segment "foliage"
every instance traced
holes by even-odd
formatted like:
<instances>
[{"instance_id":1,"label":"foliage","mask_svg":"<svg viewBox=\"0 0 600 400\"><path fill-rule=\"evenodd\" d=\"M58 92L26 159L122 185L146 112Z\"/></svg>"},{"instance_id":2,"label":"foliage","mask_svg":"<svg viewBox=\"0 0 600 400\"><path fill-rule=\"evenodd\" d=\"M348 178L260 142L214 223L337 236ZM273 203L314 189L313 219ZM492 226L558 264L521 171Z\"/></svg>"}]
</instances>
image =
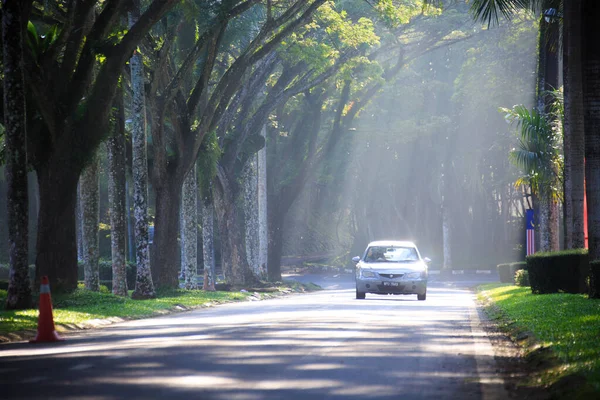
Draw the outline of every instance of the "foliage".
<instances>
[{"instance_id":1,"label":"foliage","mask_svg":"<svg viewBox=\"0 0 600 400\"><path fill-rule=\"evenodd\" d=\"M514 284L519 287L530 286L529 279L529 275L527 270L521 269L516 272L514 278Z\"/></svg>"},{"instance_id":2,"label":"foliage","mask_svg":"<svg viewBox=\"0 0 600 400\"><path fill-rule=\"evenodd\" d=\"M600 300L589 300L583 295L561 293L542 296L533 295L528 288L503 285L490 284L480 287L481 294L491 299L501 312L500 318L505 327L515 336L520 332L529 332L536 342L545 347L549 348L561 365L545 371L540 379L545 384L550 384L572 374L582 374L596 389L595 395L586 398L597 398L600 394L600 348L597 344L597 334L600 330ZM577 391L581 387L569 387L570 390ZM576 399L575 393L571 393Z\"/></svg>"},{"instance_id":3,"label":"foliage","mask_svg":"<svg viewBox=\"0 0 600 400\"><path fill-rule=\"evenodd\" d=\"M569 293L587 293L586 280L589 275L589 265L587 249L574 249L557 252L542 252L527 256L527 269L529 273L530 284L532 293L541 294L555 293L562 291Z\"/></svg>"},{"instance_id":4,"label":"foliage","mask_svg":"<svg viewBox=\"0 0 600 400\"><path fill-rule=\"evenodd\" d=\"M202 194L210 193L209 186L217 172L217 163L220 158L222 153L216 133L213 131L206 135L202 142L201 151L201 155L198 159L197 163L198 173L198 185Z\"/></svg>"},{"instance_id":5,"label":"foliage","mask_svg":"<svg viewBox=\"0 0 600 400\"><path fill-rule=\"evenodd\" d=\"M512 283L512 277L510 274L510 263L501 263L496 266L497 272L501 283Z\"/></svg>"},{"instance_id":6,"label":"foliage","mask_svg":"<svg viewBox=\"0 0 600 400\"><path fill-rule=\"evenodd\" d=\"M388 26L395 28L408 23L412 17L420 14L424 11L426 15L436 15L440 13L442 9L435 7L428 7L424 10L423 1L405 1L398 4L391 0L378 0L374 6L375 10L379 12L381 20Z\"/></svg>"},{"instance_id":7,"label":"foliage","mask_svg":"<svg viewBox=\"0 0 600 400\"><path fill-rule=\"evenodd\" d=\"M600 299L600 260L594 260L590 262L590 282L589 280L590 293L589 291L590 298Z\"/></svg>"},{"instance_id":8,"label":"foliage","mask_svg":"<svg viewBox=\"0 0 600 400\"><path fill-rule=\"evenodd\" d=\"M332 1L328 2L319 8L312 22L290 35L289 39L283 42L280 52L281 56L285 62L292 64L303 62L310 67L312 73L316 75L323 72L328 68L334 65L337 59L350 49L356 50L361 49L363 50L377 48L381 40L375 32L374 25L371 19L363 17L354 22L345 10L338 11ZM345 67L346 71L355 69L357 64L370 64L369 59L359 57L351 66Z\"/></svg>"},{"instance_id":9,"label":"foliage","mask_svg":"<svg viewBox=\"0 0 600 400\"><path fill-rule=\"evenodd\" d=\"M524 174L515 182L517 186L529 185L534 193L539 194L550 190L555 197L561 197L562 187L561 183L563 159L560 151L562 140L562 130L554 128L548 117L535 109L528 110L524 105L516 105L512 109L500 108L507 121L516 125L519 133L519 147L510 151L510 159L513 164L522 170Z\"/></svg>"}]
</instances>

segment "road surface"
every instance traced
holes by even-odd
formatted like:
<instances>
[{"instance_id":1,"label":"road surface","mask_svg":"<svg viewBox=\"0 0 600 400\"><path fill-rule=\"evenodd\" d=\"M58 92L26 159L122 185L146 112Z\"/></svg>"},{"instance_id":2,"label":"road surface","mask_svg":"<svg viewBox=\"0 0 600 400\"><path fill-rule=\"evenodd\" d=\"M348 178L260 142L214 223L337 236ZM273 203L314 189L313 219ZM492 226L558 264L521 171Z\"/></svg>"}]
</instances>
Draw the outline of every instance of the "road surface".
<instances>
[{"instance_id":1,"label":"road surface","mask_svg":"<svg viewBox=\"0 0 600 400\"><path fill-rule=\"evenodd\" d=\"M507 398L501 377L497 374L490 342L480 327L473 293L463 288L465 282L430 282L427 301L417 301L416 296L385 296L367 295L366 300L355 300L351 276L324 277L305 276L291 278L316 281L328 290L261 301L237 303L157 318L127 322L69 336L66 342L55 344L12 343L0 346L0 397L4 399L263 399L481 399L486 400Z\"/></svg>"}]
</instances>

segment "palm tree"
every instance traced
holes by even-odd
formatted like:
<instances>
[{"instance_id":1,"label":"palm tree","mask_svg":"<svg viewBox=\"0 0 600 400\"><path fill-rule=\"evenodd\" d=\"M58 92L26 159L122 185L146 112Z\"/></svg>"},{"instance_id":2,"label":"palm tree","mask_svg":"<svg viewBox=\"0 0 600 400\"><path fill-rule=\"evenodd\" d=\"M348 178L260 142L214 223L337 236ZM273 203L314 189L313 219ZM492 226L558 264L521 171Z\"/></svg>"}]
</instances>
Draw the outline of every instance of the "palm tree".
<instances>
[{"instance_id":1,"label":"palm tree","mask_svg":"<svg viewBox=\"0 0 600 400\"><path fill-rule=\"evenodd\" d=\"M539 222L541 234L541 251L553 251L558 250L558 200L561 194L560 185L560 174L562 162L558 144L561 133L561 129L554 129L550 121L545 115L534 109L529 110L521 104L509 109L502 109L508 121L516 124L519 131L519 147L510 152L510 161L526 174L517 180L516 185L528 185L533 193L539 197Z\"/></svg>"},{"instance_id":2,"label":"palm tree","mask_svg":"<svg viewBox=\"0 0 600 400\"><path fill-rule=\"evenodd\" d=\"M600 260L600 255L600 132L600 77L598 73L598 65L600 65L600 50L594 40L598 35L600 28L596 19L600 16L600 4L587 0L582 5L582 37L583 92L584 116L585 131L586 191L588 210L588 218L589 256L590 260Z\"/></svg>"},{"instance_id":3,"label":"palm tree","mask_svg":"<svg viewBox=\"0 0 600 400\"><path fill-rule=\"evenodd\" d=\"M565 192L565 232L566 248L585 248L585 243L583 205L585 192L584 181L585 172L584 168L585 136L583 112L583 93L581 59L581 0L572 0L564 4L563 37L563 68L564 90L564 144L565 166L564 174Z\"/></svg>"}]
</instances>

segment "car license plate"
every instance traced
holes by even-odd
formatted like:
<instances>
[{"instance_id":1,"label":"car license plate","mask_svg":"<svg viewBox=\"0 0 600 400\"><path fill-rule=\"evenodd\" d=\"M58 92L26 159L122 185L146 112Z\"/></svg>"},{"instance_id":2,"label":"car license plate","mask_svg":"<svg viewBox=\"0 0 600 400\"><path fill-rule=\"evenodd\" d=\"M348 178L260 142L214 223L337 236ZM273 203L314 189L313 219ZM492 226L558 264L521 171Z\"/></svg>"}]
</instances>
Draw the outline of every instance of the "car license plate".
<instances>
[{"instance_id":1,"label":"car license plate","mask_svg":"<svg viewBox=\"0 0 600 400\"><path fill-rule=\"evenodd\" d=\"M397 282L392 282L384 281L383 284L383 286L391 286L395 287L399 286L399 283Z\"/></svg>"}]
</instances>

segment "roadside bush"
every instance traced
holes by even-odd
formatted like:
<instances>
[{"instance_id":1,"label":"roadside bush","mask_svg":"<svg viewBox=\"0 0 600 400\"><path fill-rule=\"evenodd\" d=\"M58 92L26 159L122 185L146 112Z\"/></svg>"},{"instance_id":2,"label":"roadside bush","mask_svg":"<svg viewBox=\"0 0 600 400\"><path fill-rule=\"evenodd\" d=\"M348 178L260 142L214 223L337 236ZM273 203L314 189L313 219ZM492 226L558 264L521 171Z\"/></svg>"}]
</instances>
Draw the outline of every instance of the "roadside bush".
<instances>
[{"instance_id":1,"label":"roadside bush","mask_svg":"<svg viewBox=\"0 0 600 400\"><path fill-rule=\"evenodd\" d=\"M496 266L499 278L501 283L513 283L513 276L511 273L510 267L511 263L503 263Z\"/></svg>"},{"instance_id":2,"label":"roadside bush","mask_svg":"<svg viewBox=\"0 0 600 400\"><path fill-rule=\"evenodd\" d=\"M527 262L525 261L521 261L517 262L514 262L509 264L510 266L510 270L511 276L514 282L514 280L515 274L520 270L526 270L527 268Z\"/></svg>"},{"instance_id":3,"label":"roadside bush","mask_svg":"<svg viewBox=\"0 0 600 400\"><path fill-rule=\"evenodd\" d=\"M590 269L589 292L589 297L597 299L600 298L600 260L594 260L590 262Z\"/></svg>"},{"instance_id":4,"label":"roadside bush","mask_svg":"<svg viewBox=\"0 0 600 400\"><path fill-rule=\"evenodd\" d=\"M109 294L111 293L112 285L112 281L99 281L99 293ZM85 283L81 281L79 281L77 287L79 289L85 290Z\"/></svg>"},{"instance_id":5,"label":"roadside bush","mask_svg":"<svg viewBox=\"0 0 600 400\"><path fill-rule=\"evenodd\" d=\"M587 293L586 279L589 273L589 267L588 254L586 249L577 249L558 252L537 253L527 257L527 267L532 293L537 294L542 294L562 292L573 293Z\"/></svg>"},{"instance_id":6,"label":"roadside bush","mask_svg":"<svg viewBox=\"0 0 600 400\"><path fill-rule=\"evenodd\" d=\"M514 282L516 286L524 287L526 286L530 286L529 279L529 275L528 271L524 269L519 269L521 270L516 271L514 278Z\"/></svg>"},{"instance_id":7,"label":"roadside bush","mask_svg":"<svg viewBox=\"0 0 600 400\"><path fill-rule=\"evenodd\" d=\"M499 264L496 266L500 282L505 283L509 283L514 284L515 274L518 270L526 269L527 263L523 261L520 262L506 263Z\"/></svg>"}]
</instances>

